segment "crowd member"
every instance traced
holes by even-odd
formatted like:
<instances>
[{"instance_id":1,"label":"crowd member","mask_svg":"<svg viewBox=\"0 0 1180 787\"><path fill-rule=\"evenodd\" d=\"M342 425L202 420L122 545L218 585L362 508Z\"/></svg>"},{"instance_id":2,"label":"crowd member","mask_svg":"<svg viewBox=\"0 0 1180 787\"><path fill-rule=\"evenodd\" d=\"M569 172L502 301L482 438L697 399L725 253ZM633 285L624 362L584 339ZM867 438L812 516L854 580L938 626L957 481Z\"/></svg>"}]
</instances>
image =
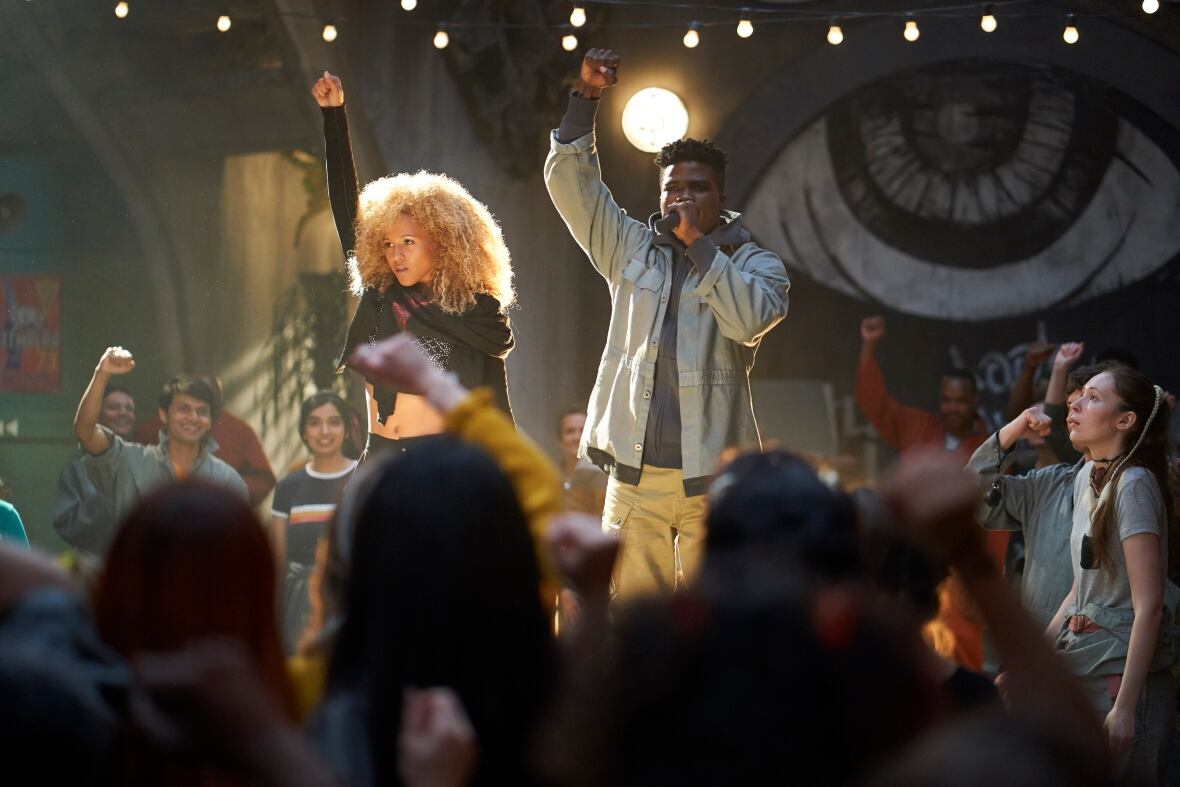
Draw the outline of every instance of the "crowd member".
<instances>
[{"instance_id":1,"label":"crowd member","mask_svg":"<svg viewBox=\"0 0 1180 787\"><path fill-rule=\"evenodd\" d=\"M116 522L120 521L135 507L141 496L172 480L198 479L225 486L247 499L247 488L238 473L214 455L217 446L208 434L216 414L214 393L207 384L196 378L182 376L174 378L164 385L159 401L160 418L164 424L159 445L144 445L126 441L98 422L105 388L112 376L128 373L134 368L134 359L129 351L117 346L108 348L101 357L75 416L74 431L85 453L84 462L89 477L108 504Z\"/></svg>"},{"instance_id":2,"label":"crowd member","mask_svg":"<svg viewBox=\"0 0 1180 787\"><path fill-rule=\"evenodd\" d=\"M222 382L216 375L196 375L208 385L213 394L213 409L217 414L210 431L210 436L218 445L213 455L230 465L241 477L248 488L250 506L258 506L275 486L275 477L258 436L249 424L223 407L224 400ZM152 413L135 431L135 441L145 445L159 444L163 422L158 414Z\"/></svg>"},{"instance_id":3,"label":"crowd member","mask_svg":"<svg viewBox=\"0 0 1180 787\"><path fill-rule=\"evenodd\" d=\"M5 500L0 500L0 541L27 547L29 543L23 522L16 508L9 502Z\"/></svg>"},{"instance_id":4,"label":"crowd member","mask_svg":"<svg viewBox=\"0 0 1180 787\"><path fill-rule=\"evenodd\" d=\"M274 564L266 534L244 499L220 486L191 481L161 487L142 499L124 521L115 538L94 595L94 616L103 640L128 660L144 653L171 652L204 638L226 638L240 644L273 700L292 721L296 716L295 698L286 673L277 621ZM203 768L193 769L157 752L151 742L132 735L123 752L121 778L124 783L181 784L232 784Z\"/></svg>"},{"instance_id":5,"label":"crowd member","mask_svg":"<svg viewBox=\"0 0 1180 787\"><path fill-rule=\"evenodd\" d=\"M1169 671L1173 661L1175 592L1165 601L1166 572L1174 562L1175 534L1170 533L1174 505L1167 478L1166 427L1171 413L1162 390L1132 368L1116 363L1087 381L1083 395L1071 405L1067 421L1072 442L1091 456L1075 477L1070 556L1074 573L1073 585L1047 631L1083 683L1094 707L1101 715L1110 749L1120 757L1120 770L1125 776L1146 784L1162 784L1173 731L1176 708L1176 684Z\"/></svg>"},{"instance_id":6,"label":"crowd member","mask_svg":"<svg viewBox=\"0 0 1180 787\"><path fill-rule=\"evenodd\" d=\"M607 477L602 471L591 463L579 457L579 447L586 421L586 413L583 407L568 407L559 414L557 434L564 493L563 500L563 510L584 512L601 517L604 508Z\"/></svg>"},{"instance_id":7,"label":"crowd member","mask_svg":"<svg viewBox=\"0 0 1180 787\"><path fill-rule=\"evenodd\" d=\"M1046 436L1046 445L1058 445L1057 433L1065 432L1065 421L1057 422L1048 414L1061 407L1048 400L1059 395L1056 391L1067 391L1066 400L1070 406L1081 397L1085 382L1101 370L1099 366L1085 367L1066 377L1063 365L1056 361L1044 409L1031 407L1000 429L973 454L966 468L977 476L984 496L977 514L978 522L988 530L1021 532L1024 540L1024 561L1021 582L1021 596L1031 616L1039 625L1048 626L1072 586L1074 571L1068 547L1074 512L1074 481L1084 462L1062 462L1034 469L1022 475L1002 475L1005 458L1019 440L1033 433ZM1069 345L1063 345L1058 356L1074 357ZM1054 454L1062 453L1062 448L1054 447Z\"/></svg>"},{"instance_id":8,"label":"crowd member","mask_svg":"<svg viewBox=\"0 0 1180 787\"><path fill-rule=\"evenodd\" d=\"M272 542L280 575L283 579L281 598L283 641L287 652L292 653L306 625L309 611L309 578L315 562L316 544L334 515L339 500L358 462L345 457L343 449L350 436L351 410L339 396L329 391L320 391L305 400L300 408L299 435L313 457L305 466L283 478L276 487L271 513Z\"/></svg>"},{"instance_id":9,"label":"crowd member","mask_svg":"<svg viewBox=\"0 0 1180 787\"><path fill-rule=\"evenodd\" d=\"M526 518L507 478L485 452L450 438L440 438L381 460L372 489L357 511L341 629L332 654L325 700L311 726L321 751L349 784L395 784L399 767L397 751L387 743L398 739L401 727L401 701L408 687L439 685L453 689L469 715L481 750L471 784L534 784L530 769L531 741L550 694L556 657L539 591L540 574Z\"/></svg>"},{"instance_id":10,"label":"crowd member","mask_svg":"<svg viewBox=\"0 0 1180 787\"><path fill-rule=\"evenodd\" d=\"M1037 340L1027 346L1019 374L1013 383L1009 395L1009 399L1005 409L1005 415L1010 420L1014 419L1021 413L1040 399L1036 394L1037 388L1037 372L1054 351L1053 343L1043 340Z\"/></svg>"},{"instance_id":11,"label":"crowd member","mask_svg":"<svg viewBox=\"0 0 1180 787\"><path fill-rule=\"evenodd\" d=\"M54 505L53 526L63 541L82 553L103 556L118 524L112 508L112 500L100 494L91 480L85 465L86 450L79 449L78 453L65 464L60 472ZM98 423L122 439L129 440L135 426L135 401L128 390L116 384L108 384L104 390Z\"/></svg>"},{"instance_id":12,"label":"crowd member","mask_svg":"<svg viewBox=\"0 0 1180 787\"><path fill-rule=\"evenodd\" d=\"M855 396L858 406L886 443L901 452L924 446L937 446L964 463L987 437L986 426L977 413L978 401L975 379L971 373L960 369L948 369L939 380L938 414L902 404L889 395L877 357L877 347L885 337L886 327L884 317L872 316L864 319L860 325L861 349L855 383ZM957 662L978 672L983 667L983 637L977 614L968 609L961 586L952 575L941 589L939 624L953 636L953 656ZM994 533L988 536L989 551L1000 566L1004 564L1008 540L1007 533Z\"/></svg>"},{"instance_id":13,"label":"crowd member","mask_svg":"<svg viewBox=\"0 0 1180 787\"><path fill-rule=\"evenodd\" d=\"M578 85L559 128L554 131L544 173L551 199L577 242L609 285L613 311L607 340L588 408L588 423L582 440L586 457L609 473L603 525L619 537L621 547L615 578L615 597L626 600L652 591L670 593L676 586L678 565L690 583L695 574L704 542L705 489L722 450L728 445L755 446L760 443L747 381L761 338L787 315L789 281L781 259L753 243L738 214L724 209L726 154L709 142L685 138L665 146L654 161L660 170L660 209L646 224L626 216L602 181L593 126L602 91L618 83L619 55L611 50L591 49L582 60Z\"/></svg>"},{"instance_id":14,"label":"crowd member","mask_svg":"<svg viewBox=\"0 0 1180 787\"><path fill-rule=\"evenodd\" d=\"M510 415L505 359L515 344L506 311L514 299L510 255L491 212L455 181L443 175L426 173L390 175L359 189L348 130L344 93L340 80L326 71L310 91L323 113L329 197L340 242L347 257L353 292L359 299L337 367L343 371L355 347L408 331L436 366L454 372L466 388L489 387L500 409ZM367 452L391 449L405 450L413 439L441 433L444 419L419 397L366 378L369 437Z\"/></svg>"}]
</instances>

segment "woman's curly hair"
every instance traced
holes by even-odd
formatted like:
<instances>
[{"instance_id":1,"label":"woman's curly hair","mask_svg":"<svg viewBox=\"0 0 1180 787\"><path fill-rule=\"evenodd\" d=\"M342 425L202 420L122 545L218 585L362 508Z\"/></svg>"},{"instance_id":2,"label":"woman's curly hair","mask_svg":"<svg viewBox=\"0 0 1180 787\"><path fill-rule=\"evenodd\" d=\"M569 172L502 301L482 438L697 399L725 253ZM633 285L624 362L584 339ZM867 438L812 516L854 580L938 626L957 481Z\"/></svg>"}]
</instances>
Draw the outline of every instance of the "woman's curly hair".
<instances>
[{"instance_id":1,"label":"woman's curly hair","mask_svg":"<svg viewBox=\"0 0 1180 787\"><path fill-rule=\"evenodd\" d=\"M349 261L351 288L358 298L367 287L385 293L395 280L383 250L384 232L403 214L409 215L425 229L435 245L432 301L445 312L459 314L473 306L477 293L485 293L495 298L503 309L509 307L515 299L510 254L503 240L500 228L489 210L456 181L444 175L421 171L387 176L367 184L360 194L356 227L356 249Z\"/></svg>"}]
</instances>

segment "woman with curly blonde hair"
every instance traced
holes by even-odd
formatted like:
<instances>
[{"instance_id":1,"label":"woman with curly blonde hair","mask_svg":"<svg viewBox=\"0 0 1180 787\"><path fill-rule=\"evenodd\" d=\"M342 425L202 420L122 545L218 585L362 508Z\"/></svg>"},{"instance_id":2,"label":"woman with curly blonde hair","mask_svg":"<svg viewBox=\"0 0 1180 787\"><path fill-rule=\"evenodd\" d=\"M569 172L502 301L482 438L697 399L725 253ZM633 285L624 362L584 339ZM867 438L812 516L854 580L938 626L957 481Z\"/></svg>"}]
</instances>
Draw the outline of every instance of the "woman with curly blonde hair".
<instances>
[{"instance_id":1,"label":"woman with curly blonde hair","mask_svg":"<svg viewBox=\"0 0 1180 787\"><path fill-rule=\"evenodd\" d=\"M360 300L338 362L338 371L343 371L353 350L363 342L371 343L403 331L413 334L419 346L438 367L455 373L464 387L490 387L496 404L510 415L505 360L514 343L506 310L514 300L510 256L499 227L488 209L449 176L424 172L385 176L359 190L349 137L341 80L327 72L312 86L312 95L323 110L329 195L337 230L347 259L352 291ZM365 380L370 419L367 453L390 448L405 450L413 439L443 432L443 418L419 396L404 393L376 381Z\"/></svg>"}]
</instances>

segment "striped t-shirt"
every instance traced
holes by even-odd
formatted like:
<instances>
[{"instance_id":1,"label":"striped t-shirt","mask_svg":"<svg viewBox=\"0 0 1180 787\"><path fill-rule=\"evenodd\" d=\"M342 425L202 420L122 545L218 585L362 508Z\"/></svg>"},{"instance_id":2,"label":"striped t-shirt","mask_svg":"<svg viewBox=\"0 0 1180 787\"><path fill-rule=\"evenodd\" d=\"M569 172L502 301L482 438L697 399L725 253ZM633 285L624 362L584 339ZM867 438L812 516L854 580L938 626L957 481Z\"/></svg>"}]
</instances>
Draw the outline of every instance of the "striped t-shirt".
<instances>
[{"instance_id":1,"label":"striped t-shirt","mask_svg":"<svg viewBox=\"0 0 1180 787\"><path fill-rule=\"evenodd\" d=\"M310 464L280 480L275 489L271 512L273 516L287 518L287 558L289 562L312 565L314 561L316 542L324 527L333 517L339 500L356 466L356 461L351 461L344 469L336 473L320 473L311 469Z\"/></svg>"}]
</instances>

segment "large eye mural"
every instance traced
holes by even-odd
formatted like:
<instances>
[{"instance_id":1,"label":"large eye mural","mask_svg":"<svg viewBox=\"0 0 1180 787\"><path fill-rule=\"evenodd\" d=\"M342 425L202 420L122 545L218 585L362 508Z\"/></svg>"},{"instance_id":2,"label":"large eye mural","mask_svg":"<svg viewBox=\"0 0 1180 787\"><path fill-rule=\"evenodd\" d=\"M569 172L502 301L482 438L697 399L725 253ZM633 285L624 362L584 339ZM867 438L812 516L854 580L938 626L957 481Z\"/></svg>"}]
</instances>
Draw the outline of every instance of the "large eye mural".
<instances>
[{"instance_id":1,"label":"large eye mural","mask_svg":"<svg viewBox=\"0 0 1180 787\"><path fill-rule=\"evenodd\" d=\"M760 241L780 254L790 269L853 298L917 317L974 322L1032 315L1077 305L1144 279L1180 253L1180 172L1171 156L1145 131L1117 110L1134 103L1099 82L1055 66L962 59L900 72L857 90L833 104L778 153L745 200L746 219Z\"/></svg>"}]
</instances>

